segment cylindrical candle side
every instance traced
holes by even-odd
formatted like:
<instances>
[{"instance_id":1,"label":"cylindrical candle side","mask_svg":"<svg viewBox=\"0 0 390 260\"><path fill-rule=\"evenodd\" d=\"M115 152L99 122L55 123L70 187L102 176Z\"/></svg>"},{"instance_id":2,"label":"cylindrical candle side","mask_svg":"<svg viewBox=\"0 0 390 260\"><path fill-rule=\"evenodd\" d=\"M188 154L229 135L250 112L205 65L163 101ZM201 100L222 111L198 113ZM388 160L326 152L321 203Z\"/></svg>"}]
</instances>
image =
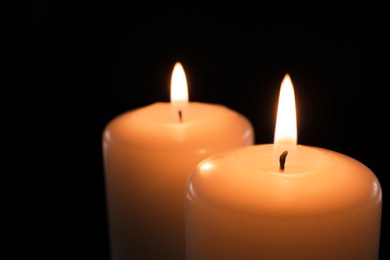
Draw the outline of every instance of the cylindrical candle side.
<instances>
[{"instance_id":1,"label":"cylindrical candle side","mask_svg":"<svg viewBox=\"0 0 390 260\"><path fill-rule=\"evenodd\" d=\"M350 157L325 149L303 146L296 146L295 162L289 163L282 174L272 163L274 145L256 145L249 147L236 149L216 154L202 161L190 176L187 183L186 222L187 250L187 260L210 260L215 259L234 260L271 259L275 260L292 259L341 260L345 259L364 260L378 260L382 201L381 187L376 177L369 168Z\"/></svg>"},{"instance_id":2,"label":"cylindrical candle side","mask_svg":"<svg viewBox=\"0 0 390 260\"><path fill-rule=\"evenodd\" d=\"M185 259L185 181L192 169L203 159L214 153L230 148L251 145L254 140L252 125L245 117L223 106L193 102L189 102L187 119L181 123L172 117L170 104L159 102L146 107L124 113L113 120L107 125L103 135L103 146L108 210L110 243L112 260L137 259Z\"/></svg>"}]
</instances>

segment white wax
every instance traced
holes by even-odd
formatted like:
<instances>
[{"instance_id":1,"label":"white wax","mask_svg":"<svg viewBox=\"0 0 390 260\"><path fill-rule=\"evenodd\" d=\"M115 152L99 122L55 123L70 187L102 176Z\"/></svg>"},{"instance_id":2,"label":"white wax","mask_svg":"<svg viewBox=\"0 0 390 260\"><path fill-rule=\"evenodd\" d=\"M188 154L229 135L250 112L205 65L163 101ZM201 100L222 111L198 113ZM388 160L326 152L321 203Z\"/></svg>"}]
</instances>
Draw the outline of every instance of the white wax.
<instances>
[{"instance_id":1,"label":"white wax","mask_svg":"<svg viewBox=\"0 0 390 260\"><path fill-rule=\"evenodd\" d=\"M379 181L370 169L351 157L329 150L302 145L281 147L270 144L234 149L216 154L202 161L190 176L187 182L186 223L187 249L187 260L257 260L261 259L272 260L378 260L382 203L382 193ZM286 149L288 153L284 172L280 171L279 156Z\"/></svg>"},{"instance_id":2,"label":"white wax","mask_svg":"<svg viewBox=\"0 0 390 260\"><path fill-rule=\"evenodd\" d=\"M103 139L105 173L109 223L110 241L112 260L139 259L168 260L185 259L185 181L192 169L203 159L217 152L231 148L252 145L254 140L254 133L251 123L242 115L223 106L196 102L189 103L183 116L183 120L180 124L177 114L172 113L171 104L159 102L145 107L124 113L111 121L104 130Z\"/></svg>"}]
</instances>

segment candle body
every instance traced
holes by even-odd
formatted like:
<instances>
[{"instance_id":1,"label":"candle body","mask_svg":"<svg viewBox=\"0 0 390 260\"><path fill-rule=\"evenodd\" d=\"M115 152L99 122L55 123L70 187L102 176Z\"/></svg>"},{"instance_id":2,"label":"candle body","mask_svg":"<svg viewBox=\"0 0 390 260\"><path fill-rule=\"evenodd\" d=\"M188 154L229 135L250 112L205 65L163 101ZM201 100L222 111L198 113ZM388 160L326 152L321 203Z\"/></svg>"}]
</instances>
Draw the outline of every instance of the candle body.
<instances>
[{"instance_id":1,"label":"candle body","mask_svg":"<svg viewBox=\"0 0 390 260\"><path fill-rule=\"evenodd\" d=\"M295 151L287 156L285 171L281 173L274 161L274 145L256 145L250 147L228 151L214 155L202 161L190 176L187 182L186 222L187 260L212 260L217 259L232 260L251 259L283 260L287 259L312 260L343 260L347 259L362 260L377 260L379 252L382 200L382 193L380 183L370 169L354 159L336 152L308 146L297 146Z\"/></svg>"},{"instance_id":2,"label":"candle body","mask_svg":"<svg viewBox=\"0 0 390 260\"><path fill-rule=\"evenodd\" d=\"M108 124L103 134L103 145L111 254L113 260L146 259L185 259L185 182L188 175L199 162L212 154L229 148L245 146L253 144L254 139L252 125L245 117L223 106L194 102L189 103L182 122L172 113L170 103L159 102L154 104L122 114Z\"/></svg>"}]
</instances>

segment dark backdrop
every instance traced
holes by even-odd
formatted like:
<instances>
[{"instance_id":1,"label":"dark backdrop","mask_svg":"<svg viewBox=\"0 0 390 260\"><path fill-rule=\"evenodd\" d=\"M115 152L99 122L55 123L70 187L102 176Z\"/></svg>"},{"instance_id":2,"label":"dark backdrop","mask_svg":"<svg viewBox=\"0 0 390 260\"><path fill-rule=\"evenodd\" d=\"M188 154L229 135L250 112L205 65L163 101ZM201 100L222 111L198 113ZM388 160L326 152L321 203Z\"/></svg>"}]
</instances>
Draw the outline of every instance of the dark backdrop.
<instances>
[{"instance_id":1,"label":"dark backdrop","mask_svg":"<svg viewBox=\"0 0 390 260\"><path fill-rule=\"evenodd\" d=\"M7 65L12 81L3 87L8 91L3 93L5 143L1 206L5 217L3 238L14 259L34 255L42 259L108 259L109 255L101 139L104 127L112 118L126 111L160 101L169 101L169 83L174 62L180 61L186 70L190 100L195 101L224 104L248 117L255 129L256 144L272 143L278 94L281 82L286 72L291 75L295 89L298 114L298 143L322 147L344 153L362 162L372 169L382 184L384 202L381 241L381 260L389 255L388 243L389 232L387 196L390 188L387 179L388 142L387 65L385 44L387 20L382 11L385 7L355 6L343 9L338 6L301 6L281 4L271 8L261 5L225 4L216 8L200 3L173 5L131 4L53 4L48 1L32 1L20 7L20 17L8 22L19 25L6 40L12 44L4 50L12 57Z\"/></svg>"}]
</instances>

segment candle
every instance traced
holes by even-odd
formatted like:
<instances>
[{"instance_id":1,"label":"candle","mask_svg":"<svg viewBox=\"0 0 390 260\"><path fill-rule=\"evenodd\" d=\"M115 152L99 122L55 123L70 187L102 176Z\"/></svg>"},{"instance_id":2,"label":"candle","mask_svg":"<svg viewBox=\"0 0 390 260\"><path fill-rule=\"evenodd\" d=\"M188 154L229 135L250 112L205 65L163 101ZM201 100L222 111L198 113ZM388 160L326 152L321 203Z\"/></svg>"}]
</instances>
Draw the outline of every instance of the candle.
<instances>
[{"instance_id":1,"label":"candle","mask_svg":"<svg viewBox=\"0 0 390 260\"><path fill-rule=\"evenodd\" d=\"M186 202L186 218L187 260L242 260L266 259L279 260L291 259L308 260L374 260L378 259L382 203L382 192L380 184L372 171L360 162L346 155L333 151L317 147L297 145L294 90L288 73L282 83L279 99L277 121L275 129L274 144L255 145L221 152L204 159L190 175L187 181Z\"/></svg>"},{"instance_id":2,"label":"candle","mask_svg":"<svg viewBox=\"0 0 390 260\"><path fill-rule=\"evenodd\" d=\"M246 117L222 105L197 102L188 102L187 82L182 64L178 63L173 68L171 86L171 102L158 102L141 108L126 112L113 119L106 127L103 134L103 145L111 254L112 260L133 259L167 259L171 260L180 259L185 259L185 181L192 169L203 159L214 153L227 149L250 145L254 143L254 134L252 126Z\"/></svg>"}]
</instances>

